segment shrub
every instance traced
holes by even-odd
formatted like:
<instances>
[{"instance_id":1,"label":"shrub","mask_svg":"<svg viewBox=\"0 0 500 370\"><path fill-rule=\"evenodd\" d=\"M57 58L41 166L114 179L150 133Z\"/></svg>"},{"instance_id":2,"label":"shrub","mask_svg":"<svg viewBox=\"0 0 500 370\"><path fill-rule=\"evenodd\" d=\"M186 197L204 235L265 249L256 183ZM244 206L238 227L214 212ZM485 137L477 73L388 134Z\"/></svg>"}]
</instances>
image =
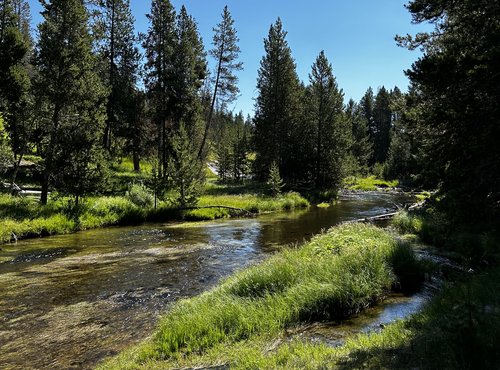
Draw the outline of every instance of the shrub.
<instances>
[{"instance_id":1,"label":"shrub","mask_svg":"<svg viewBox=\"0 0 500 370\"><path fill-rule=\"evenodd\" d=\"M144 208L151 208L154 204L154 196L148 188L142 184L135 183L130 186L128 192L127 190L126 196L131 202L139 207Z\"/></svg>"}]
</instances>

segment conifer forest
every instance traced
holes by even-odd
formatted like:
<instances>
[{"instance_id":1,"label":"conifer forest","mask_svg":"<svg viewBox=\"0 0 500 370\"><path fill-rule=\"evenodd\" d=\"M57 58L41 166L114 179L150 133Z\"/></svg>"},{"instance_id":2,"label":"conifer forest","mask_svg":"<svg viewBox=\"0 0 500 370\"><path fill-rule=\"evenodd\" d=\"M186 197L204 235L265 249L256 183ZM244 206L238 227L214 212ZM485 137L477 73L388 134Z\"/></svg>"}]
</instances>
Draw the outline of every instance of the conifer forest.
<instances>
[{"instance_id":1,"label":"conifer forest","mask_svg":"<svg viewBox=\"0 0 500 370\"><path fill-rule=\"evenodd\" d=\"M394 33L388 43L412 55L414 61L396 71L405 77L399 85L364 83L362 96L354 97L331 49L332 37L314 37L300 51L293 47L315 27L325 32L330 25L317 21L301 25L287 19L285 8L308 7L306 2L255 3L264 16L283 9L263 34L250 29L237 1L203 3L171 0L0 0L0 368L5 369L454 369L500 369L500 13L500 3L488 0L408 0L398 11L408 17L407 33ZM189 8L217 9L218 19L207 36ZM243 87L242 77L250 66L257 66L253 90ZM315 1L315 13L349 6L337 0L328 5ZM373 59L351 62L351 77L362 62L377 65ZM243 37L259 45L249 52ZM252 108L240 103L253 93ZM365 7L370 2L361 0L350 6ZM367 46L351 44L349 51Z\"/></svg>"}]
</instances>

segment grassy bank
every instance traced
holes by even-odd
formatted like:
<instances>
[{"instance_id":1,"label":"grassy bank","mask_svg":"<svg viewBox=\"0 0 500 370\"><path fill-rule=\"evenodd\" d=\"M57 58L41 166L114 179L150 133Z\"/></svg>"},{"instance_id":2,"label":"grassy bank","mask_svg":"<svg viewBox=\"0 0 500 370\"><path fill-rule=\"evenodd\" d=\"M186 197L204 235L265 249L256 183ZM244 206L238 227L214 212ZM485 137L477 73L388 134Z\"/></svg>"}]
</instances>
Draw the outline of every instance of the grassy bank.
<instances>
[{"instance_id":1,"label":"grassy bank","mask_svg":"<svg viewBox=\"0 0 500 370\"><path fill-rule=\"evenodd\" d=\"M424 242L457 259L463 264L473 268L497 264L500 262L500 236L494 225L487 225L476 223L472 223L468 225L459 225L453 224L448 217L430 206L426 208L409 212L400 212L392 221L392 226L396 228L400 233L405 234L414 235Z\"/></svg>"},{"instance_id":2,"label":"grassy bank","mask_svg":"<svg viewBox=\"0 0 500 370\"><path fill-rule=\"evenodd\" d=\"M250 368L260 368L260 360L255 356L263 353L261 345L282 336L285 329L306 322L340 319L362 310L383 297L392 288L402 289L414 287L411 283L422 278L422 269L410 248L388 232L372 226L356 224L340 226L314 238L311 242L299 249L286 250L272 257L261 264L239 272L211 291L194 298L178 302L164 318L151 340L105 364L103 368L174 368L180 366L194 366L231 362L231 368L246 365Z\"/></svg>"},{"instance_id":3,"label":"grassy bank","mask_svg":"<svg viewBox=\"0 0 500 370\"><path fill-rule=\"evenodd\" d=\"M350 176L344 180L344 188L349 190L362 191L366 191L389 190L395 188L400 184L398 180L389 181L377 178L376 176L360 177Z\"/></svg>"},{"instance_id":4,"label":"grassy bank","mask_svg":"<svg viewBox=\"0 0 500 370\"><path fill-rule=\"evenodd\" d=\"M128 225L139 224L146 221L155 221L160 222L172 220L210 220L238 215L246 215L242 212L221 208L215 208L191 210L180 210L175 206L169 203L161 203L157 209L137 205L127 197L96 197L86 198L77 208L67 199L51 200L47 206L40 206L37 201L27 198L13 197L9 195L0 195L0 242L9 242L14 232L19 239L60 234L65 234L87 229L116 225ZM252 214L273 211L281 211L308 207L309 203L297 193L290 193L276 198L260 195L245 194L237 195L206 195L201 197L198 206L224 206L243 209Z\"/></svg>"},{"instance_id":5,"label":"grassy bank","mask_svg":"<svg viewBox=\"0 0 500 370\"><path fill-rule=\"evenodd\" d=\"M165 362L143 358L143 362L137 361L143 349L139 348L102 367L105 368L137 368L160 369L182 366L229 364L231 369L337 369L341 370L354 369L498 369L500 362L500 352L498 345L500 338L500 298L497 293L500 282L500 269L483 274L469 281L448 287L419 313L408 319L390 324L379 333L363 334L350 338L342 347L334 348L315 342L300 339L286 340L283 335L259 335L234 343L222 343L202 353Z\"/></svg>"}]
</instances>

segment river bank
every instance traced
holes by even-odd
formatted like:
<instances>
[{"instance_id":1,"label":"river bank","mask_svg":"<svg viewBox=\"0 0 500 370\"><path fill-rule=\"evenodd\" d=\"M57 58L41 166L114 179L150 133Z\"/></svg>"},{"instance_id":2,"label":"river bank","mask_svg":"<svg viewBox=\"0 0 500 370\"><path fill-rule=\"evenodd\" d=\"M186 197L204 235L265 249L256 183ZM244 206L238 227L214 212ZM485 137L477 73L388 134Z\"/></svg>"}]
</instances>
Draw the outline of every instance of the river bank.
<instances>
[{"instance_id":1,"label":"river bank","mask_svg":"<svg viewBox=\"0 0 500 370\"><path fill-rule=\"evenodd\" d=\"M408 198L402 194L373 193L369 194L349 194L327 209L314 207L290 212L265 214L255 218L227 219L204 222L146 224L139 226L94 229L73 234L31 239L1 246L0 256L0 340L0 367L31 369L70 369L93 368L98 362L142 341L154 331L160 317L179 299L195 296L215 286L220 280L247 266L255 264L289 245L300 244L336 224L382 213L394 203L405 203Z\"/></svg>"},{"instance_id":2,"label":"river bank","mask_svg":"<svg viewBox=\"0 0 500 370\"><path fill-rule=\"evenodd\" d=\"M87 198L80 204L76 206L67 199L52 200L47 206L40 206L34 199L15 197L8 195L0 195L0 244L23 239L73 233L84 230L121 225L139 225L145 222L163 222L179 220L198 221L211 220L236 216L258 215L264 212L281 211L305 208L309 207L309 202L297 193L288 193L275 198L263 195L247 194L232 195L228 194L214 195L207 195L200 197L198 204L199 209L181 209L169 203L162 203L156 208L149 206L139 205L126 197L101 197Z\"/></svg>"},{"instance_id":3,"label":"river bank","mask_svg":"<svg viewBox=\"0 0 500 370\"><path fill-rule=\"evenodd\" d=\"M377 251L391 237L398 242L418 240L418 235L407 233L422 228L420 217L403 213L393 221L394 228L407 232L402 238L372 226L355 224L341 226L315 238L292 257L280 254L253 268L238 273L212 291L194 299L178 303L163 320L153 337L144 343L103 364L102 369L210 368L233 369L312 369L389 368L496 369L500 363L500 298L497 293L500 285L500 269L494 265L489 268L476 270L455 265L454 277L449 277L450 271L444 272L450 279L436 296L432 297L410 316L364 333L348 335L345 341L330 340L328 329L335 312L345 318L342 309L347 309L346 313L355 313L357 309L350 311L350 304L356 305L369 281L377 286L377 278L363 276L377 264L372 257L364 268L356 269L364 260L366 251ZM404 287L420 281L422 272L433 266L417 263L414 254L403 251L391 255L398 256L399 270L392 259L386 260L396 278ZM333 250L341 259L344 246L357 249L356 261L348 258L344 270L331 261L325 266L315 258ZM305 266L295 268L304 256L316 267L312 275L329 275L325 281L315 280L307 290L310 269ZM332 265L339 274L340 280L333 278L328 270ZM245 309L238 310L237 300L244 298ZM439 259L436 267L443 268L447 263ZM348 304L338 303L337 297L343 297ZM285 302L283 306L274 307L274 302ZM319 301L309 302L310 297L318 297ZM333 284L336 289L328 289L329 284ZM369 304L358 306L366 309ZM314 250L312 257L308 251Z\"/></svg>"},{"instance_id":4,"label":"river bank","mask_svg":"<svg viewBox=\"0 0 500 370\"><path fill-rule=\"evenodd\" d=\"M309 323L344 319L369 307L384 298L392 288L401 291L415 291L423 281L425 266L416 257L409 245L387 231L370 225L356 224L345 224L313 238L311 242L297 249L283 251L256 266L238 273L225 281L215 289L198 297L182 301L174 305L164 318L153 337L140 346L105 364L102 368L169 368L207 366L222 364L245 368L260 368L265 363L247 350L257 343L263 343L267 346L283 338L287 329Z\"/></svg>"}]
</instances>

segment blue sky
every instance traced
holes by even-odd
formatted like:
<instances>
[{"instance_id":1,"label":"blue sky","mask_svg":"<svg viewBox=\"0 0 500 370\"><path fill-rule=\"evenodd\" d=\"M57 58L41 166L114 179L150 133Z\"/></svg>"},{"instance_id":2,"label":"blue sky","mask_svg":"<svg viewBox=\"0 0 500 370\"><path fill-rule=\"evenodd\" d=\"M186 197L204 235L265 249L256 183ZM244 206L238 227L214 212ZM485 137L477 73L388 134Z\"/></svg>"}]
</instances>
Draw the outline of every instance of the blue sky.
<instances>
[{"instance_id":1,"label":"blue sky","mask_svg":"<svg viewBox=\"0 0 500 370\"><path fill-rule=\"evenodd\" d=\"M411 17L403 5L408 1L397 0L243 0L171 0L177 10L184 4L189 12L196 20L207 50L211 47L212 29L220 20L223 7L227 4L234 19L240 41L241 54L240 58L244 63L244 71L239 73L241 94L233 109L237 112L241 110L246 114L253 114L254 100L257 95L256 82L260 61L264 53L263 40L267 35L271 24L280 16L288 33L288 41L297 65L298 77L306 82L312 65L320 51L324 50L333 67L339 86L344 90L346 101L350 98L358 101L370 85L375 89L383 85L389 88L397 86L405 91L409 83L403 73L420 55L418 51L411 52L398 47L393 39L396 34L414 33L429 29L429 25L411 25ZM136 23L137 31L145 32L148 26L145 14L149 12L150 2L143 0L130 0ZM32 9L34 25L40 21L39 12L41 8L38 0L29 0Z\"/></svg>"}]
</instances>

